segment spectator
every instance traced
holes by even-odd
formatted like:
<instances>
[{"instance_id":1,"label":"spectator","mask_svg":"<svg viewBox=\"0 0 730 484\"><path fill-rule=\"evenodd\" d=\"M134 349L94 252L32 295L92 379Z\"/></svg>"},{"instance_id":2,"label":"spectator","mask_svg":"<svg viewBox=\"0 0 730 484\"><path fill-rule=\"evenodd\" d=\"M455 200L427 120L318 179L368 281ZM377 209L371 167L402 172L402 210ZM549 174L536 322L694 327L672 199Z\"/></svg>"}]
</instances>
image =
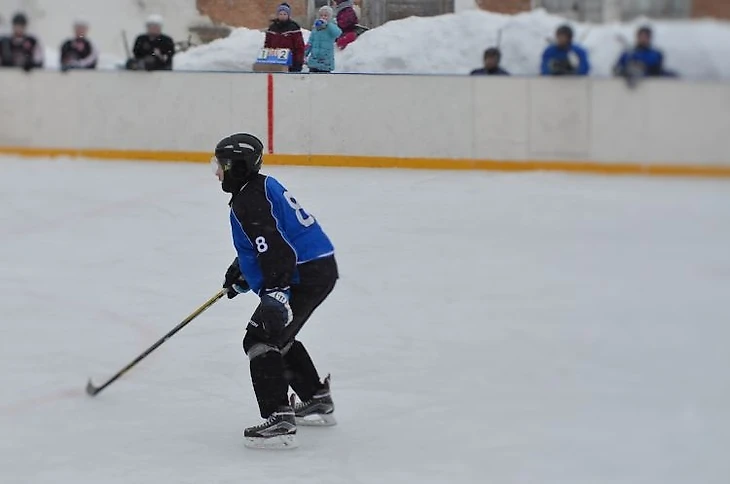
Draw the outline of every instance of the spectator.
<instances>
[{"instance_id":1,"label":"spectator","mask_svg":"<svg viewBox=\"0 0 730 484\"><path fill-rule=\"evenodd\" d=\"M342 34L341 30L333 19L333 9L328 6L324 6L319 9L319 18L314 23L305 52L310 72L316 73L327 72L332 72L335 67L335 61L334 56L336 39Z\"/></svg>"},{"instance_id":2,"label":"spectator","mask_svg":"<svg viewBox=\"0 0 730 484\"><path fill-rule=\"evenodd\" d=\"M663 54L660 50L653 48L652 43L653 33L651 27L643 26L637 32L636 45L633 50L628 50L621 55L614 69L614 73L618 76L629 77L656 77L666 75L663 65Z\"/></svg>"},{"instance_id":3,"label":"spectator","mask_svg":"<svg viewBox=\"0 0 730 484\"><path fill-rule=\"evenodd\" d=\"M587 51L580 46L573 43L573 29L567 25L563 25L557 29L556 36L556 43L550 46L544 51L542 60L541 71L542 75L549 76L562 76L566 75L581 76L589 75L590 70L590 66Z\"/></svg>"},{"instance_id":4,"label":"spectator","mask_svg":"<svg viewBox=\"0 0 730 484\"><path fill-rule=\"evenodd\" d=\"M4 67L20 67L28 71L34 68L39 68L43 66L44 60L43 48L38 40L33 36L26 33L28 21L24 13L16 13L12 20L12 31L9 36L0 39L0 65Z\"/></svg>"},{"instance_id":5,"label":"spectator","mask_svg":"<svg viewBox=\"0 0 730 484\"><path fill-rule=\"evenodd\" d=\"M166 70L172 70L173 62L173 57L175 53L175 46L172 38L162 33L163 23L162 17L158 15L150 15L147 20L146 24L147 32L137 37L134 46L133 51L134 59L127 60L127 68L131 70L145 70L149 71Z\"/></svg>"},{"instance_id":6,"label":"spectator","mask_svg":"<svg viewBox=\"0 0 730 484\"><path fill-rule=\"evenodd\" d=\"M87 38L89 27L88 22L79 19L75 21L73 26L74 32L74 38L68 40L61 46L60 59L60 63L61 69L65 71L71 69L92 69L96 68L98 57L98 53L94 46Z\"/></svg>"},{"instance_id":7,"label":"spectator","mask_svg":"<svg viewBox=\"0 0 730 484\"><path fill-rule=\"evenodd\" d=\"M357 30L358 18L354 8L353 0L335 0L335 13L338 26L341 30L342 34L337 40L337 45L340 50L345 49L348 45L356 40L358 36Z\"/></svg>"},{"instance_id":8,"label":"spectator","mask_svg":"<svg viewBox=\"0 0 730 484\"><path fill-rule=\"evenodd\" d=\"M470 75L503 75L507 76L510 75L508 72L500 67L501 53L498 48L490 48L485 50L483 58L484 66L483 68L473 70Z\"/></svg>"},{"instance_id":9,"label":"spectator","mask_svg":"<svg viewBox=\"0 0 730 484\"><path fill-rule=\"evenodd\" d=\"M301 72L304 63L305 47L300 26L291 19L291 8L288 3L282 3L277 8L277 17L272 21L266 34L264 47L275 49L289 49L292 53L292 64L289 68L289 72Z\"/></svg>"}]
</instances>

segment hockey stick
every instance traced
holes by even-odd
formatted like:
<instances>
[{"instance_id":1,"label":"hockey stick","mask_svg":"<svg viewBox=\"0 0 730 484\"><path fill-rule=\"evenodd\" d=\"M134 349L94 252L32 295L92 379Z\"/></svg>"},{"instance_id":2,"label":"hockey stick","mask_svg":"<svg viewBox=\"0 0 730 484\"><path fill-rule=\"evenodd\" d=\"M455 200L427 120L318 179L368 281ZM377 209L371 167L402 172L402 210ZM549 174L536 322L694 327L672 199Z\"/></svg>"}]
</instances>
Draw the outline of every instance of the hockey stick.
<instances>
[{"instance_id":1,"label":"hockey stick","mask_svg":"<svg viewBox=\"0 0 730 484\"><path fill-rule=\"evenodd\" d=\"M132 55L130 49L126 32L126 30L122 30L121 34L127 59L131 59Z\"/></svg>"},{"instance_id":2,"label":"hockey stick","mask_svg":"<svg viewBox=\"0 0 730 484\"><path fill-rule=\"evenodd\" d=\"M95 396L122 376L151 353L157 348L210 307L227 293L227 289L224 288L198 308L184 320L136 358L103 384L98 387L93 384L91 379L89 379L86 388L87 395Z\"/></svg>"}]
</instances>

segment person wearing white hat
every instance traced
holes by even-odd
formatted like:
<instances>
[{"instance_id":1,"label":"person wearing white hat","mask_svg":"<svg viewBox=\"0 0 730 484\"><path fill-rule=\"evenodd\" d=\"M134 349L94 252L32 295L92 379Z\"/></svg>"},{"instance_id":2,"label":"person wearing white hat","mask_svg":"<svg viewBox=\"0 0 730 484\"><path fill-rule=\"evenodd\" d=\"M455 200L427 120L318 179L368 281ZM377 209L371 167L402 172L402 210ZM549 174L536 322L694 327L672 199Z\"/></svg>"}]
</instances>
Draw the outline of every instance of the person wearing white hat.
<instances>
[{"instance_id":1,"label":"person wearing white hat","mask_svg":"<svg viewBox=\"0 0 730 484\"><path fill-rule=\"evenodd\" d=\"M92 69L96 68L98 57L98 52L94 46L87 38L89 27L89 23L84 19L76 19L73 25L74 33L74 37L68 40L61 45L60 62L61 70L78 69Z\"/></svg>"},{"instance_id":2,"label":"person wearing white hat","mask_svg":"<svg viewBox=\"0 0 730 484\"><path fill-rule=\"evenodd\" d=\"M145 70L149 71L160 70L172 70L173 62L173 57L175 53L175 46L172 38L162 33L164 21L160 15L153 14L148 17L146 23L147 32L137 37L133 50L134 59L130 59L127 63L127 68L133 70Z\"/></svg>"}]
</instances>

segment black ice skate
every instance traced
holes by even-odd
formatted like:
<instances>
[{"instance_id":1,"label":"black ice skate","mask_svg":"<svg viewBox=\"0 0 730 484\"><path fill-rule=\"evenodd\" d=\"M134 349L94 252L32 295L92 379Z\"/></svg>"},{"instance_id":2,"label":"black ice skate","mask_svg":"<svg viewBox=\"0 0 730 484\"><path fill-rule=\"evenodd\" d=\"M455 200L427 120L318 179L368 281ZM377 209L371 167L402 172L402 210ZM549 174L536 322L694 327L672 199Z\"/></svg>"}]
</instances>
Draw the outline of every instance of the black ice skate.
<instances>
[{"instance_id":1,"label":"black ice skate","mask_svg":"<svg viewBox=\"0 0 730 484\"><path fill-rule=\"evenodd\" d=\"M334 409L334 405L330 391L330 377L329 374L323 383L324 387L316 393L309 401L294 403L296 399L295 395L292 395L292 402L297 424L305 426L333 426L337 423L333 415Z\"/></svg>"},{"instance_id":2,"label":"black ice skate","mask_svg":"<svg viewBox=\"0 0 730 484\"><path fill-rule=\"evenodd\" d=\"M282 449L295 448L299 445L296 439L296 423L294 413L290 406L281 406L263 423L257 426L246 428L243 433L245 440L245 445L252 448L273 449Z\"/></svg>"}]
</instances>

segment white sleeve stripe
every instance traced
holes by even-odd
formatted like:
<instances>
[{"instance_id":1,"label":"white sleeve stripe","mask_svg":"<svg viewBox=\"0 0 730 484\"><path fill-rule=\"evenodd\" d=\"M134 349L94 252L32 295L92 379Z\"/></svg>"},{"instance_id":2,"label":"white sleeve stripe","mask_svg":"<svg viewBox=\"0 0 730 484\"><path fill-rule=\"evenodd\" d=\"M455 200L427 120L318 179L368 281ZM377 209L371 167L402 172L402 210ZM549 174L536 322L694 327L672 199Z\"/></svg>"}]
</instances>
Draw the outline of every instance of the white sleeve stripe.
<instances>
[{"instance_id":1,"label":"white sleeve stripe","mask_svg":"<svg viewBox=\"0 0 730 484\"><path fill-rule=\"evenodd\" d=\"M299 257L296 250L285 235L281 228L279 220L276 216L274 212L274 206L269 196L267 182L270 177L266 176L264 182L264 189L266 198L271 208L271 214L276 223L276 227L282 238L289 246L294 254L297 261Z\"/></svg>"}]
</instances>

